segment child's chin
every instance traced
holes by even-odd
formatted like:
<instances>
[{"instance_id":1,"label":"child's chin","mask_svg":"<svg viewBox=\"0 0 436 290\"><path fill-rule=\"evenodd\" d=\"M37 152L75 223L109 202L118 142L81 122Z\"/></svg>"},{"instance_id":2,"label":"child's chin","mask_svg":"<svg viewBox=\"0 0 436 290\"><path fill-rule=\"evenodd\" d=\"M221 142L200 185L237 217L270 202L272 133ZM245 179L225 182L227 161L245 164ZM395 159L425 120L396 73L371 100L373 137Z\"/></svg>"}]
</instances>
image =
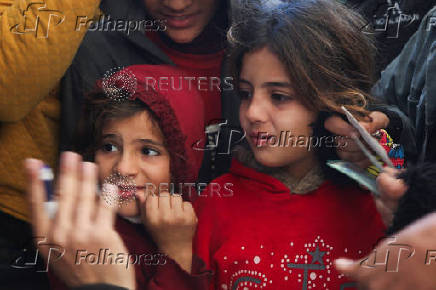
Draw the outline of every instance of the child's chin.
<instances>
[{"instance_id":1,"label":"child's chin","mask_svg":"<svg viewBox=\"0 0 436 290\"><path fill-rule=\"evenodd\" d=\"M254 156L257 162L262 165L266 167L274 168L277 167L282 167L286 165L285 163L284 165L283 159L279 160L275 160L274 156L269 152L254 152Z\"/></svg>"}]
</instances>

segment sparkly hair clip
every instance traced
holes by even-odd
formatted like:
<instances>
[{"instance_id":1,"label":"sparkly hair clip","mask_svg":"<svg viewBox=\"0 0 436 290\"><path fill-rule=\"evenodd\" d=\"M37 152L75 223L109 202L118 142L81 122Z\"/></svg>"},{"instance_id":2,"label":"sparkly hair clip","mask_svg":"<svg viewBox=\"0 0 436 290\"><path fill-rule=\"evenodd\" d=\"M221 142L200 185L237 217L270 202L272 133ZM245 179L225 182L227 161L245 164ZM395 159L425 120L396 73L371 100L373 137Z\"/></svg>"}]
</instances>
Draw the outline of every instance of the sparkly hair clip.
<instances>
[{"instance_id":1,"label":"sparkly hair clip","mask_svg":"<svg viewBox=\"0 0 436 290\"><path fill-rule=\"evenodd\" d=\"M122 102L133 99L133 95L135 94L137 87L137 78L130 70L123 67L117 67L109 70L105 73L101 83L102 88L106 96L112 100L118 102Z\"/></svg>"}]
</instances>

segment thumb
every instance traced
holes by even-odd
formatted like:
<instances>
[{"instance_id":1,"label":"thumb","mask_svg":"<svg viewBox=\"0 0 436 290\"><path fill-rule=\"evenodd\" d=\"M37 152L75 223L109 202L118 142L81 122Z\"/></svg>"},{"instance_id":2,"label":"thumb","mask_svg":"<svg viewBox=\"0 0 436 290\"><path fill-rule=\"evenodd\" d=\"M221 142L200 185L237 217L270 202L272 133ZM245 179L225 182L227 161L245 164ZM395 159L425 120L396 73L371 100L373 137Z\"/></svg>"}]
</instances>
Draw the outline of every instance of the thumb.
<instances>
[{"instance_id":1,"label":"thumb","mask_svg":"<svg viewBox=\"0 0 436 290\"><path fill-rule=\"evenodd\" d=\"M366 129L368 130L370 134L372 134L378 130L387 128L387 127L389 123L389 119L385 113L377 111L372 111L369 116L373 120L369 123L369 127Z\"/></svg>"},{"instance_id":2,"label":"thumb","mask_svg":"<svg viewBox=\"0 0 436 290\"><path fill-rule=\"evenodd\" d=\"M338 258L340 259L336 259L334 263L337 270L348 277L349 277L353 280L357 277L357 273L360 265L359 262L344 258Z\"/></svg>"}]
</instances>

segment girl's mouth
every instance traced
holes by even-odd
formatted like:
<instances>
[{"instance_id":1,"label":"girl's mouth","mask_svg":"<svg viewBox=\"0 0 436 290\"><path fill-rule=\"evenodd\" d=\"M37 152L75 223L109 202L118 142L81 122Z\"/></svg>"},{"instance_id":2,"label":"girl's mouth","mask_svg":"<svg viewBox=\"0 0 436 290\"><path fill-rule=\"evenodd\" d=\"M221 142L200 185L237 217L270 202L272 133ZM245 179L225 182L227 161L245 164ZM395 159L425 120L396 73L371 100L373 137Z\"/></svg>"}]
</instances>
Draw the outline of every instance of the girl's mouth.
<instances>
[{"instance_id":1,"label":"girl's mouth","mask_svg":"<svg viewBox=\"0 0 436 290\"><path fill-rule=\"evenodd\" d=\"M258 132L254 132L249 135L249 137L254 145L257 147L263 147L267 145L269 140L273 137L275 136L273 135L271 135L265 132L260 132L260 131Z\"/></svg>"},{"instance_id":2,"label":"girl's mouth","mask_svg":"<svg viewBox=\"0 0 436 290\"><path fill-rule=\"evenodd\" d=\"M122 175L118 173L114 173L104 179L102 189L103 195L118 195L118 200L120 204L127 202L135 198L136 192L144 187L137 187L133 179Z\"/></svg>"},{"instance_id":3,"label":"girl's mouth","mask_svg":"<svg viewBox=\"0 0 436 290\"><path fill-rule=\"evenodd\" d=\"M118 193L120 197L120 199L126 199L133 198L135 195L138 188L134 186L118 185Z\"/></svg>"},{"instance_id":4,"label":"girl's mouth","mask_svg":"<svg viewBox=\"0 0 436 290\"><path fill-rule=\"evenodd\" d=\"M170 14L164 14L163 17L165 19L168 26L175 29L183 29L192 26L195 22L197 17L197 13L193 13L191 14L178 15Z\"/></svg>"}]
</instances>

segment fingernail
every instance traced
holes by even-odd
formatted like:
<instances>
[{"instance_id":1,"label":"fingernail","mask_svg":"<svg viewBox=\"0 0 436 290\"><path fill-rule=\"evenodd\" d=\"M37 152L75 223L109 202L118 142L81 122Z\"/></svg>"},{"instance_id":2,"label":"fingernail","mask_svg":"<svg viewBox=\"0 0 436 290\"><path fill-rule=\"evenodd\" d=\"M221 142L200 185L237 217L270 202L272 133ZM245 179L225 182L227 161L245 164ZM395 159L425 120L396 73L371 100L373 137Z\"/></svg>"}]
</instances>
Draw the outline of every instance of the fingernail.
<instances>
[{"instance_id":1,"label":"fingernail","mask_svg":"<svg viewBox=\"0 0 436 290\"><path fill-rule=\"evenodd\" d=\"M95 164L90 162L83 162L82 165L83 174L89 176L89 175L93 175L95 172Z\"/></svg>"},{"instance_id":2,"label":"fingernail","mask_svg":"<svg viewBox=\"0 0 436 290\"><path fill-rule=\"evenodd\" d=\"M71 162L72 158L72 157L70 152L62 152L60 160L61 160L61 166L64 167Z\"/></svg>"},{"instance_id":3,"label":"fingernail","mask_svg":"<svg viewBox=\"0 0 436 290\"><path fill-rule=\"evenodd\" d=\"M64 152L63 152L61 157L62 161L67 162L74 162L78 161L79 157L80 156L76 153L68 151Z\"/></svg>"},{"instance_id":4,"label":"fingernail","mask_svg":"<svg viewBox=\"0 0 436 290\"><path fill-rule=\"evenodd\" d=\"M41 166L41 161L36 159L30 158L26 159L25 158L24 165L27 170L39 169Z\"/></svg>"}]
</instances>

